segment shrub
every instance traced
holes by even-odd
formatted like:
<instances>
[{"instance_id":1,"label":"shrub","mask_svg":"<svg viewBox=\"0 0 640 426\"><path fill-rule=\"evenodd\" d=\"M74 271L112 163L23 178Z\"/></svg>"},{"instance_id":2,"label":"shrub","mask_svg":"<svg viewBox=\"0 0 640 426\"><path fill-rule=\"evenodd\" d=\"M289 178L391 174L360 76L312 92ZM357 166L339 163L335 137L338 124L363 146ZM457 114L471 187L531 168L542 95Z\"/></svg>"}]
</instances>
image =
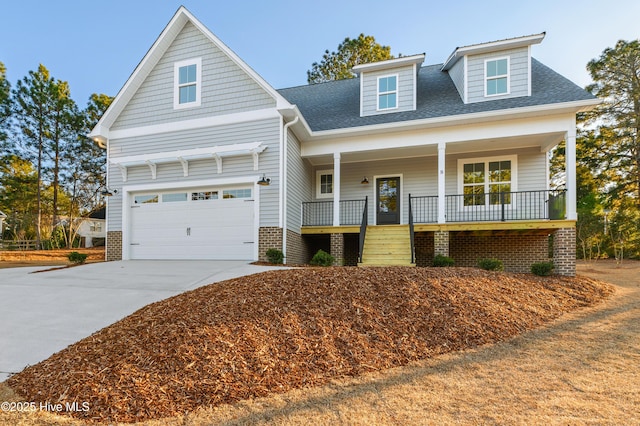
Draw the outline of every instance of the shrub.
<instances>
[{"instance_id":1,"label":"shrub","mask_svg":"<svg viewBox=\"0 0 640 426\"><path fill-rule=\"evenodd\" d=\"M540 262L538 263L534 263L531 267L531 272L536 275L541 276L550 276L554 268L554 266L553 262Z\"/></svg>"},{"instance_id":2,"label":"shrub","mask_svg":"<svg viewBox=\"0 0 640 426\"><path fill-rule=\"evenodd\" d=\"M269 262L273 264L283 264L284 256L283 252L280 250L273 248L266 250L266 255Z\"/></svg>"},{"instance_id":3,"label":"shrub","mask_svg":"<svg viewBox=\"0 0 640 426\"><path fill-rule=\"evenodd\" d=\"M328 253L322 250L318 250L311 260L309 264L316 266L331 266L334 264L335 258Z\"/></svg>"},{"instance_id":4,"label":"shrub","mask_svg":"<svg viewBox=\"0 0 640 426\"><path fill-rule=\"evenodd\" d=\"M75 264L84 264L87 258L87 254L79 253L80 252L73 251L68 254L68 257L69 261Z\"/></svg>"},{"instance_id":5,"label":"shrub","mask_svg":"<svg viewBox=\"0 0 640 426\"><path fill-rule=\"evenodd\" d=\"M486 258L484 259L480 259L478 262L478 267L485 270L494 271L504 271L504 266L502 261L498 259L492 258Z\"/></svg>"},{"instance_id":6,"label":"shrub","mask_svg":"<svg viewBox=\"0 0 640 426\"><path fill-rule=\"evenodd\" d=\"M439 254L434 257L433 262L433 266L436 267L449 267L454 266L455 262L451 257L446 256Z\"/></svg>"}]
</instances>

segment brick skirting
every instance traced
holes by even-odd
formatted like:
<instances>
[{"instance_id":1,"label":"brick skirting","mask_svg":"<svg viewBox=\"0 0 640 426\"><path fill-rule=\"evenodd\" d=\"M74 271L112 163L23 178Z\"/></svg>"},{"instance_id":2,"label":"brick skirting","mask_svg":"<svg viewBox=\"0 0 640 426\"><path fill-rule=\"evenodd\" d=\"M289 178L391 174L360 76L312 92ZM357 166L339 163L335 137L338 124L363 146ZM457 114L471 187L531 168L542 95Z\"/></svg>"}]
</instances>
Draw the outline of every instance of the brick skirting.
<instances>
[{"instance_id":1,"label":"brick skirting","mask_svg":"<svg viewBox=\"0 0 640 426\"><path fill-rule=\"evenodd\" d=\"M476 267L479 259L486 258L495 258L502 261L506 271L513 272L527 273L531 271L531 267L533 263L549 261L549 239L547 235L525 235L516 232L497 235L467 235L450 232L450 255L455 261L455 266Z\"/></svg>"},{"instance_id":2,"label":"brick skirting","mask_svg":"<svg viewBox=\"0 0 640 426\"><path fill-rule=\"evenodd\" d=\"M266 254L267 250L274 248L275 249L282 250L282 228L276 227L259 227L259 261L268 261Z\"/></svg>"},{"instance_id":3,"label":"brick skirting","mask_svg":"<svg viewBox=\"0 0 640 426\"><path fill-rule=\"evenodd\" d=\"M122 231L108 231L106 238L106 261L115 261L122 260Z\"/></svg>"},{"instance_id":4,"label":"brick skirting","mask_svg":"<svg viewBox=\"0 0 640 426\"><path fill-rule=\"evenodd\" d=\"M559 275L570 276L576 276L576 228L563 228L557 230L554 235L553 242L553 260L555 268L555 273Z\"/></svg>"}]
</instances>

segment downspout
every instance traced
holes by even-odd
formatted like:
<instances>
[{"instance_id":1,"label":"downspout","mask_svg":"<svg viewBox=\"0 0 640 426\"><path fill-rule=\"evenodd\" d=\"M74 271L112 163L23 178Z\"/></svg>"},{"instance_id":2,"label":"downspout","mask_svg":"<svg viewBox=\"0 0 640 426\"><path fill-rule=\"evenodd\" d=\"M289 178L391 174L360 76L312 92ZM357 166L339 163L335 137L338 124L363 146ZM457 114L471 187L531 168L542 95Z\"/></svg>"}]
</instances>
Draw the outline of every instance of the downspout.
<instances>
[{"instance_id":1,"label":"downspout","mask_svg":"<svg viewBox=\"0 0 640 426\"><path fill-rule=\"evenodd\" d=\"M287 264L287 256L286 252L287 242L287 182L288 150L288 128L299 121L299 116L296 116L293 120L287 123L283 127L283 140L282 144L283 148L283 165L282 182L281 182L283 194L282 203L283 213L282 211L283 223L283 231L282 240L284 256L284 264Z\"/></svg>"}]
</instances>

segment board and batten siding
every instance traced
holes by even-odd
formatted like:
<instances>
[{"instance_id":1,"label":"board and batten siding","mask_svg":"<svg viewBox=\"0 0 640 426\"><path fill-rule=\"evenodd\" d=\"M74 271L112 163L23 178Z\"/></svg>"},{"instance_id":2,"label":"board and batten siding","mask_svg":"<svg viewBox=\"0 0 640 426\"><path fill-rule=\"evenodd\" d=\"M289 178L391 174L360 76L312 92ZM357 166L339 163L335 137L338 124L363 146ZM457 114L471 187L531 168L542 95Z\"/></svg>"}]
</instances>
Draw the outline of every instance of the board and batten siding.
<instances>
[{"instance_id":1,"label":"board and batten siding","mask_svg":"<svg viewBox=\"0 0 640 426\"><path fill-rule=\"evenodd\" d=\"M487 101L498 99L518 97L529 95L529 49L526 47L520 48L468 56L467 65L468 103ZM485 97L485 60L498 59L496 58L509 57L510 94Z\"/></svg>"},{"instance_id":2,"label":"board and batten siding","mask_svg":"<svg viewBox=\"0 0 640 426\"><path fill-rule=\"evenodd\" d=\"M116 130L200 118L267 108L275 106L275 100L222 51L192 24L188 21L181 31L111 127L111 130ZM174 63L202 57L201 106L174 110Z\"/></svg>"},{"instance_id":3,"label":"board and batten siding","mask_svg":"<svg viewBox=\"0 0 640 426\"><path fill-rule=\"evenodd\" d=\"M465 60L466 59L462 58L457 61L451 69L449 69L448 73L454 84L463 102L465 101L464 90L465 92L464 81L464 71L465 73L464 66Z\"/></svg>"},{"instance_id":4,"label":"board and batten siding","mask_svg":"<svg viewBox=\"0 0 640 426\"><path fill-rule=\"evenodd\" d=\"M266 120L159 134L123 139L110 140L110 159L115 159L119 157L206 147L257 142L261 142L268 148L259 155L259 170L254 170L253 156L249 155L222 158L222 173L218 173L214 158L189 161L189 175L185 177L180 162L160 163L157 166L156 180L152 179L149 167L145 165L128 167L127 182L122 182L122 174L117 166L109 164L109 188L119 188L129 185L137 185L171 183L179 182L188 187L198 181L262 175L263 173L272 180L270 186L260 187L260 226L279 226L279 195L280 119L275 118ZM117 195L109 199L108 227L110 231L122 230L121 210L122 206L122 197Z\"/></svg>"},{"instance_id":5,"label":"board and batten siding","mask_svg":"<svg viewBox=\"0 0 640 426\"><path fill-rule=\"evenodd\" d=\"M303 202L311 201L312 197L312 169L308 162L301 157L301 145L289 128L287 141L288 145L287 153L288 157L287 162L288 169L287 174L287 194L284 195L287 199L287 229L300 234L302 222L301 213L301 207Z\"/></svg>"},{"instance_id":6,"label":"board and batten siding","mask_svg":"<svg viewBox=\"0 0 640 426\"><path fill-rule=\"evenodd\" d=\"M408 111L415 109L415 86L417 78L414 66L406 66L397 68L368 72L362 73L361 77L362 79L362 115L366 116L394 112ZM383 77L390 76L397 75L397 91L398 89L397 103L398 107L394 109L382 110L377 110L378 96L378 78Z\"/></svg>"}]
</instances>

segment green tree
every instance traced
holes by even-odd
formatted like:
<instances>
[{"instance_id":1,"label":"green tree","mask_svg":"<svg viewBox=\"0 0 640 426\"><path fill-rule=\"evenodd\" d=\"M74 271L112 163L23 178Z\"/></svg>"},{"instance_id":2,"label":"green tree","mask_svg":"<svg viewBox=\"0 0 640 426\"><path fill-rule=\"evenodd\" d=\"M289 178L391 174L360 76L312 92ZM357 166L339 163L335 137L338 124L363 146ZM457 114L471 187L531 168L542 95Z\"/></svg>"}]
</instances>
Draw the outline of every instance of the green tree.
<instances>
[{"instance_id":1,"label":"green tree","mask_svg":"<svg viewBox=\"0 0 640 426\"><path fill-rule=\"evenodd\" d=\"M326 50L321 61L312 63L312 69L307 71L307 80L309 84L313 84L336 80L346 79L356 77L350 70L357 65L381 61L393 58L390 47L378 44L373 36L361 34L355 39L345 38L343 42L339 44L337 51L333 52Z\"/></svg>"},{"instance_id":2,"label":"green tree","mask_svg":"<svg viewBox=\"0 0 640 426\"><path fill-rule=\"evenodd\" d=\"M615 47L605 49L600 57L589 62L587 68L594 82L586 88L604 101L588 115L589 123L592 127L590 140L596 142L597 147L591 151L596 156L589 161L598 161L600 169L609 179L607 192L615 198L630 196L634 198L638 209L640 206L640 40L629 41L619 40Z\"/></svg>"},{"instance_id":3,"label":"green tree","mask_svg":"<svg viewBox=\"0 0 640 426\"><path fill-rule=\"evenodd\" d=\"M67 161L72 165L67 169L66 182L66 190L70 197L69 207L67 214L66 240L69 247L73 242L78 229L83 220L80 216L96 210L104 206L104 198L100 195L101 191L106 185L106 151L98 146L95 142L86 136L93 128L111 103L113 98L103 94L92 94L86 107L81 113L81 129L69 148Z\"/></svg>"},{"instance_id":4,"label":"green tree","mask_svg":"<svg viewBox=\"0 0 640 426\"><path fill-rule=\"evenodd\" d=\"M35 237L35 220L37 216L36 196L37 188L37 175L31 162L16 155L7 155L0 164L0 210L7 214L7 231L12 239L31 239Z\"/></svg>"},{"instance_id":5,"label":"green tree","mask_svg":"<svg viewBox=\"0 0 640 426\"><path fill-rule=\"evenodd\" d=\"M49 115L51 110L51 94L54 82L46 68L41 63L37 71L30 71L28 75L18 82L13 92L14 106L14 118L19 131L22 145L29 158L34 158L36 163L37 182L36 203L37 207L36 230L36 247L41 248L42 206L42 188L44 158L47 141L51 134Z\"/></svg>"},{"instance_id":6,"label":"green tree","mask_svg":"<svg viewBox=\"0 0 640 426\"><path fill-rule=\"evenodd\" d=\"M6 150L4 143L7 138L7 134L10 115L11 117L11 108L10 85L6 77L6 69L3 63L0 61L0 157L6 154Z\"/></svg>"}]
</instances>

